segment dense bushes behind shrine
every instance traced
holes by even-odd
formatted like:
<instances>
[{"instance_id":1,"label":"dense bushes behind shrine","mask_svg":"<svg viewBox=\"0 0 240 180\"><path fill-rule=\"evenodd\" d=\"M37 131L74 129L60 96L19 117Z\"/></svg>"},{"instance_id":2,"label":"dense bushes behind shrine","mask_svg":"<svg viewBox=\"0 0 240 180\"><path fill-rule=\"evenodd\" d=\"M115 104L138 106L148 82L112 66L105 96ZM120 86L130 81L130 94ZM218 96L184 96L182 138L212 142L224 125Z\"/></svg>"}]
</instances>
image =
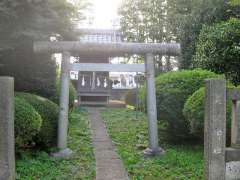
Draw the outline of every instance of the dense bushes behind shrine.
<instances>
[{"instance_id":1,"label":"dense bushes behind shrine","mask_svg":"<svg viewBox=\"0 0 240 180\"><path fill-rule=\"evenodd\" d=\"M71 110L74 106L74 102L77 96L77 93L75 88L72 82L70 82L69 91L69 107ZM59 104L60 92L60 80L57 80L56 83L56 91L54 95L51 99L51 100L57 104Z\"/></svg>"},{"instance_id":2,"label":"dense bushes behind shrine","mask_svg":"<svg viewBox=\"0 0 240 180\"><path fill-rule=\"evenodd\" d=\"M187 70L183 71L171 72L161 75L156 78L156 88L157 104L157 108L158 118L161 123L161 128L160 132L162 133L162 137L167 140L173 142L179 142L191 139L189 125L187 121L182 112L184 107L185 102L195 91L204 86L204 80L208 78L214 78L219 76L212 72L205 70L198 69L194 70ZM146 97L144 95L146 90L141 90L141 95L142 101L143 103Z\"/></svg>"}]
</instances>

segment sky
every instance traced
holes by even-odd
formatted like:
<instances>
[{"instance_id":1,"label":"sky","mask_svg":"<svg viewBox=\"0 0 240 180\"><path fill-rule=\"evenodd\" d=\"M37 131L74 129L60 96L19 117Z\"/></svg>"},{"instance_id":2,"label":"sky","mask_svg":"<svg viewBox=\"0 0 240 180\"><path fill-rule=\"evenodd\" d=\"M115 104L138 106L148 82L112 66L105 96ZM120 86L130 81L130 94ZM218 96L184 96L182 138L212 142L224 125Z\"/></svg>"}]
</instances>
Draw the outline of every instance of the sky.
<instances>
[{"instance_id":1,"label":"sky","mask_svg":"<svg viewBox=\"0 0 240 180\"><path fill-rule=\"evenodd\" d=\"M94 20L93 19L93 23L90 27L87 22L83 22L83 24L79 24L79 27L82 28L86 27L87 28L104 29L108 29L119 28L115 26L112 25L114 24L113 21L115 21L119 19L118 16L118 9L122 1L123 0L89 0L89 1L92 5L91 10L88 10L85 12L87 16L93 16ZM61 54L59 54L55 56L59 65L60 64L61 58ZM70 2L74 2L74 0L67 0ZM114 23L117 24L119 23Z\"/></svg>"},{"instance_id":2,"label":"sky","mask_svg":"<svg viewBox=\"0 0 240 180\"><path fill-rule=\"evenodd\" d=\"M96 28L107 29L117 27L112 25L114 24L118 25L118 19L119 19L117 14L118 8L120 5L122 0L91 0L89 1L93 4L92 11L88 13L92 14L94 19L91 28Z\"/></svg>"},{"instance_id":3,"label":"sky","mask_svg":"<svg viewBox=\"0 0 240 180\"><path fill-rule=\"evenodd\" d=\"M119 24L118 9L121 4L122 0L88 0L90 1L92 5L91 10L86 12L86 15L90 17L94 16L93 17L93 22L91 26L87 23L89 21L84 22L83 24L79 24L79 27L82 28L86 28L105 29L112 29L119 28ZM110 72L112 73L110 74L115 76L121 74L118 72L119 73ZM137 73L120 73L123 74L127 75L131 74L134 75ZM118 61L118 59L115 60Z\"/></svg>"}]
</instances>

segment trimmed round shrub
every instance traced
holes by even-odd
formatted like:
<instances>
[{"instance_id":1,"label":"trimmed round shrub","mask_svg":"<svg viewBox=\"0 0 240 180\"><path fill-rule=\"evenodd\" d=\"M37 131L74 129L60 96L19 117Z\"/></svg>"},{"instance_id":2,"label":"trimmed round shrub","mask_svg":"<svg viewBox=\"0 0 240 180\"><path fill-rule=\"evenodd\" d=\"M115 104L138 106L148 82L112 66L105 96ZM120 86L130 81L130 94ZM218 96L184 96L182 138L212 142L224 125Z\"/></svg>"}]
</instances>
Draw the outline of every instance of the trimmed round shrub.
<instances>
[{"instance_id":1,"label":"trimmed round shrub","mask_svg":"<svg viewBox=\"0 0 240 180\"><path fill-rule=\"evenodd\" d=\"M189 125L182 113L186 99L190 96L197 90L204 85L204 80L208 78L220 77L212 72L206 70L196 69L194 70L189 70L173 72L166 73L158 76L155 81L156 85L157 107L158 118L162 124L163 129L160 130L161 135L165 140L173 142L181 142L181 140L185 140L193 138L189 134ZM146 96L141 96L143 103ZM141 94L146 94L145 92L141 92Z\"/></svg>"},{"instance_id":2,"label":"trimmed round shrub","mask_svg":"<svg viewBox=\"0 0 240 180\"><path fill-rule=\"evenodd\" d=\"M200 88L199 90L194 93L193 94L193 95L188 98L184 106L183 112L184 116L189 123L190 127L190 133L200 138L203 137L203 131L204 125L203 127L204 121L204 102L205 92L205 88Z\"/></svg>"},{"instance_id":3,"label":"trimmed round shrub","mask_svg":"<svg viewBox=\"0 0 240 180\"><path fill-rule=\"evenodd\" d=\"M21 98L17 97L16 96L14 100L15 102L15 118L14 122L15 138L16 149L18 150L18 148L23 148L32 144L35 136L39 133L42 123L42 119L38 112L25 100Z\"/></svg>"},{"instance_id":4,"label":"trimmed round shrub","mask_svg":"<svg viewBox=\"0 0 240 180\"><path fill-rule=\"evenodd\" d=\"M184 106L183 113L185 117L190 125L190 133L195 137L201 140L205 139L204 138L204 115L205 95L205 88L200 88L200 89L196 91L193 95L188 98ZM230 139L231 125L231 102L229 99L227 102L227 127L227 138L230 143Z\"/></svg>"},{"instance_id":5,"label":"trimmed round shrub","mask_svg":"<svg viewBox=\"0 0 240 180\"><path fill-rule=\"evenodd\" d=\"M27 93L17 93L18 97L24 98L27 102L31 104L41 116L43 121L41 129L37 137L36 138L36 142L41 146L44 148L55 146L57 141L57 133L58 115L59 109L57 105L51 101L45 98L35 95Z\"/></svg>"},{"instance_id":6,"label":"trimmed round shrub","mask_svg":"<svg viewBox=\"0 0 240 180\"><path fill-rule=\"evenodd\" d=\"M69 92L69 109L72 109L74 106L74 102L77 96L77 93L75 88L73 84L70 81ZM60 91L60 80L57 80L56 85L56 92L54 97L50 99L54 102L59 105Z\"/></svg>"}]
</instances>

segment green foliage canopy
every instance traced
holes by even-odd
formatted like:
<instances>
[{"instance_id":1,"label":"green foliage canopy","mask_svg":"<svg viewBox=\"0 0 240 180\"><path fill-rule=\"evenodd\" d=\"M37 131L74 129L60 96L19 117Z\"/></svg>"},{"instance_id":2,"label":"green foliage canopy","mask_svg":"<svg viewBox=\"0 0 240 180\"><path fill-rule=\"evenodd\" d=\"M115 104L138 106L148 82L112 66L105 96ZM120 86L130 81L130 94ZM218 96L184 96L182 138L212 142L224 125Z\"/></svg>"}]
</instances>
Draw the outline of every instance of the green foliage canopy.
<instances>
[{"instance_id":1,"label":"green foliage canopy","mask_svg":"<svg viewBox=\"0 0 240 180\"><path fill-rule=\"evenodd\" d=\"M50 97L54 95L56 90L55 91L56 69L56 65L54 60L52 59L50 54L35 54L31 51L28 50L32 47L27 45L23 45L12 52L12 50L6 50L0 53L0 64L1 62L0 71L0 76L10 76L14 77L15 81L15 91L21 91L28 92L40 95L44 97Z\"/></svg>"},{"instance_id":2,"label":"green foliage canopy","mask_svg":"<svg viewBox=\"0 0 240 180\"><path fill-rule=\"evenodd\" d=\"M182 57L180 63L180 68L184 68L183 69L191 67L192 58L195 53L196 43L200 32L204 24L209 25L219 21L227 19L229 15L228 11L230 8L228 2L225 0L207 0L209 1L201 0L168 0L168 6L169 17L167 17L171 19L172 28L175 29L175 33L177 40L181 43L182 51Z\"/></svg>"},{"instance_id":3,"label":"green foliage canopy","mask_svg":"<svg viewBox=\"0 0 240 180\"><path fill-rule=\"evenodd\" d=\"M71 3L66 0L53 0L49 1L45 0L24 0L20 1L12 0L2 0L0 3L0 40L1 38L0 47L0 51L8 48L12 49L17 44L19 39L23 37L28 37L35 40L49 40L50 36L58 34L63 36L67 36L73 27L72 20L77 17L78 13L78 9Z\"/></svg>"},{"instance_id":4,"label":"green foliage canopy","mask_svg":"<svg viewBox=\"0 0 240 180\"><path fill-rule=\"evenodd\" d=\"M58 40L63 40L61 39L70 40L76 38L72 32L75 20L77 21L83 19L82 9L86 7L87 3L87 0L74 0L75 4L71 3L67 0L23 0L19 1L13 0L2 0L0 3L0 62L0 76L13 76L15 79L15 87L17 91L22 91L34 93L48 98L54 95L55 91L56 69L55 61L50 54L34 54L33 50L33 41L40 40L50 41L50 37L54 37Z\"/></svg>"},{"instance_id":5,"label":"green foliage canopy","mask_svg":"<svg viewBox=\"0 0 240 180\"><path fill-rule=\"evenodd\" d=\"M219 21L228 19L230 15L234 15L233 8L226 0L169 0L168 1L162 0L125 0L120 10L121 20L121 26L126 39L129 41L152 42L163 42L176 41L181 43L182 49L182 56L180 60L180 68L187 68L191 67L192 58L195 53L195 45L201 29L204 24L210 25Z\"/></svg>"},{"instance_id":6,"label":"green foliage canopy","mask_svg":"<svg viewBox=\"0 0 240 180\"><path fill-rule=\"evenodd\" d=\"M127 41L136 42L160 42L164 41L164 39L168 38L169 32L164 31L164 26L166 27L165 10L164 5L165 0L125 0L120 8L119 12L122 17L121 20L121 27L125 37Z\"/></svg>"},{"instance_id":7,"label":"green foliage canopy","mask_svg":"<svg viewBox=\"0 0 240 180\"><path fill-rule=\"evenodd\" d=\"M219 23L212 26L204 26L200 34L198 43L197 44L197 49L196 54L194 58L194 66L199 67L210 70L217 73L224 73L228 79L232 81L235 85L240 83L240 24L240 20L233 18L227 21Z\"/></svg>"},{"instance_id":8,"label":"green foliage canopy","mask_svg":"<svg viewBox=\"0 0 240 180\"><path fill-rule=\"evenodd\" d=\"M130 42L143 42L154 43L169 42L176 39L176 37L172 31L170 27L171 23L167 17L167 5L164 0L124 0L119 10L119 14L121 15L120 23L121 25L121 29L126 40ZM165 71L163 70L169 71L172 69L170 56L166 56L166 60L167 62L165 67L162 59L162 55L155 55L156 63L156 69L160 72Z\"/></svg>"},{"instance_id":9,"label":"green foliage canopy","mask_svg":"<svg viewBox=\"0 0 240 180\"><path fill-rule=\"evenodd\" d=\"M240 1L238 0L230 0L231 5L235 6L240 5Z\"/></svg>"}]
</instances>

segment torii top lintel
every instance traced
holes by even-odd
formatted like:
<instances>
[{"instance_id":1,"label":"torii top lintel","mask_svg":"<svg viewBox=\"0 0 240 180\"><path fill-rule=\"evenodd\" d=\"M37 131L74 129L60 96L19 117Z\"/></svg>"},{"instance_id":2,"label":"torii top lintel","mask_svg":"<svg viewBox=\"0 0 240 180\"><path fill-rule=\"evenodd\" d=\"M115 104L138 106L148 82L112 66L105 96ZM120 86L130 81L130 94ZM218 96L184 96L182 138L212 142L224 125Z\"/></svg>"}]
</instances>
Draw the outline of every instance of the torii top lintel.
<instances>
[{"instance_id":1,"label":"torii top lintel","mask_svg":"<svg viewBox=\"0 0 240 180\"><path fill-rule=\"evenodd\" d=\"M66 41L54 42L40 41L38 42L34 42L34 52L39 53L43 52L60 53L65 51L77 53L84 55L91 54L105 54L111 56L123 56L127 54L129 55L134 54L145 54L149 53L165 55L177 56L180 55L181 47L180 49L180 44L176 43L93 43L74 41Z\"/></svg>"}]
</instances>

